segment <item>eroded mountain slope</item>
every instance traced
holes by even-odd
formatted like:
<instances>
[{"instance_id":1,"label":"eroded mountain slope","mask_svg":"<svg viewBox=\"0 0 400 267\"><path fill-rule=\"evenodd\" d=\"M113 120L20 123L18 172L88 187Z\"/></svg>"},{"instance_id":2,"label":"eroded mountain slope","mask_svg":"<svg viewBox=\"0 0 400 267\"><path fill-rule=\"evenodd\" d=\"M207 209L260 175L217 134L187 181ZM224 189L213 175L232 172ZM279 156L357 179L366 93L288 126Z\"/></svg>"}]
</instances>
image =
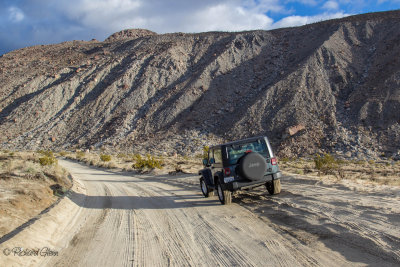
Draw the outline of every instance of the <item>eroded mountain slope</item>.
<instances>
[{"instance_id":1,"label":"eroded mountain slope","mask_svg":"<svg viewBox=\"0 0 400 267\"><path fill-rule=\"evenodd\" d=\"M310 154L323 151L349 152L354 156L383 154L390 155L400 150L400 27L400 11L394 11L356 16L298 27L268 31L255 31L235 33L215 32L192 34L179 33L158 35L146 30L130 30L115 34L103 42L93 40L89 42L75 41L54 45L25 48L3 55L0 59L0 130L2 147L33 149L41 148L110 147L121 149L175 151L189 153L201 149L203 144L263 134L268 134L281 155Z\"/></svg>"}]
</instances>

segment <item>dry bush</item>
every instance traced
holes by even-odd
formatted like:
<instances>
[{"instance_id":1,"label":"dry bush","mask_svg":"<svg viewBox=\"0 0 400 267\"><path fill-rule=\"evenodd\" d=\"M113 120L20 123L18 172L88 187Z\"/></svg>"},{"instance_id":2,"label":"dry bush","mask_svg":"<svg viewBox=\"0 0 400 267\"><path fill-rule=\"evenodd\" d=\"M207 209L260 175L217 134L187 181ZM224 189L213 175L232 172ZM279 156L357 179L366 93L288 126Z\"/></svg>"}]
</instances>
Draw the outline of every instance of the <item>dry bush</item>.
<instances>
[{"instance_id":1,"label":"dry bush","mask_svg":"<svg viewBox=\"0 0 400 267\"><path fill-rule=\"evenodd\" d=\"M76 154L76 159L80 159L78 160L85 158L86 154L85 152L81 151L77 151Z\"/></svg>"},{"instance_id":2,"label":"dry bush","mask_svg":"<svg viewBox=\"0 0 400 267\"><path fill-rule=\"evenodd\" d=\"M59 154L59 156L64 157L66 157L69 153L65 151L61 151L57 154Z\"/></svg>"}]
</instances>

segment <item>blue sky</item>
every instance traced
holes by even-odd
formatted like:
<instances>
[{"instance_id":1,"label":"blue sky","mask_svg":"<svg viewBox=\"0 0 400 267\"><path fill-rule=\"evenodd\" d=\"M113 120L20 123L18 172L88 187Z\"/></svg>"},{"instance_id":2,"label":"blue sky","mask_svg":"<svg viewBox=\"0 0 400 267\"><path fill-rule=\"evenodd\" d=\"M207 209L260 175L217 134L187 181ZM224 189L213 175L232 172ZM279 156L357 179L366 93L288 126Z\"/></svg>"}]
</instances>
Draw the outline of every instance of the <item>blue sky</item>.
<instances>
[{"instance_id":1,"label":"blue sky","mask_svg":"<svg viewBox=\"0 0 400 267\"><path fill-rule=\"evenodd\" d=\"M94 39L103 40L112 33L129 28L145 28L159 33L176 32L234 31L261 29L267 30L282 27L298 26L318 21L362 13L400 9L400 0L244 0L127 0L1 0L0 7L0 54L31 45L57 43L70 40L89 40Z\"/></svg>"}]
</instances>

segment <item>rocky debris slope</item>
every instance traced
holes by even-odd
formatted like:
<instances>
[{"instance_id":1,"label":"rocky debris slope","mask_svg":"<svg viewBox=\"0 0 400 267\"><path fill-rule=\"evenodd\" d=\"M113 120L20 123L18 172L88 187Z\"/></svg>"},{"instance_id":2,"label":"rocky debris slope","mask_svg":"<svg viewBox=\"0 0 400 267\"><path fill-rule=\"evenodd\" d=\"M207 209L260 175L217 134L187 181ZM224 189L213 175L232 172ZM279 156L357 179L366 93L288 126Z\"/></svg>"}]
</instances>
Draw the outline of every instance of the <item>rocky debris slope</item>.
<instances>
[{"instance_id":1,"label":"rocky debris slope","mask_svg":"<svg viewBox=\"0 0 400 267\"><path fill-rule=\"evenodd\" d=\"M282 157L329 151L352 156L394 155L400 148L400 19L400 10L355 16L298 27L264 31L253 31L236 33L216 32L189 34L180 33L157 35L147 31L125 31L115 34L104 42L93 40L89 42L75 41L53 45L29 47L3 55L0 60L0 142L3 147L28 149L49 148L71 148L108 147L121 150L178 152L188 154L201 150L201 145L257 135L267 134Z\"/></svg>"},{"instance_id":2,"label":"rocky debris slope","mask_svg":"<svg viewBox=\"0 0 400 267\"><path fill-rule=\"evenodd\" d=\"M105 41L107 42L107 41L111 42L119 40L134 39L142 37L156 35L156 33L145 29L127 29L119 32L115 33L108 37Z\"/></svg>"}]
</instances>

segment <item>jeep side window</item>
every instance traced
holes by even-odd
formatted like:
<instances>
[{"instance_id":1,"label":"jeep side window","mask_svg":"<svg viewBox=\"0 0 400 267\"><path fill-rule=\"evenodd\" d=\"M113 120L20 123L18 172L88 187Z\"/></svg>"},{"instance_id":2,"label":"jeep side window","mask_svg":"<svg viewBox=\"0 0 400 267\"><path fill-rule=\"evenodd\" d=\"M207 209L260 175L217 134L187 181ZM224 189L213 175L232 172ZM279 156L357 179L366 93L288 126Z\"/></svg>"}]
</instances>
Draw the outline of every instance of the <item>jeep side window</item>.
<instances>
[{"instance_id":1,"label":"jeep side window","mask_svg":"<svg viewBox=\"0 0 400 267\"><path fill-rule=\"evenodd\" d=\"M213 165L215 163L214 154L214 150L212 149L210 149L208 155L208 163L209 165Z\"/></svg>"},{"instance_id":2,"label":"jeep side window","mask_svg":"<svg viewBox=\"0 0 400 267\"><path fill-rule=\"evenodd\" d=\"M214 155L215 163L219 164L222 163L222 159L221 150L218 148L214 150Z\"/></svg>"}]
</instances>

